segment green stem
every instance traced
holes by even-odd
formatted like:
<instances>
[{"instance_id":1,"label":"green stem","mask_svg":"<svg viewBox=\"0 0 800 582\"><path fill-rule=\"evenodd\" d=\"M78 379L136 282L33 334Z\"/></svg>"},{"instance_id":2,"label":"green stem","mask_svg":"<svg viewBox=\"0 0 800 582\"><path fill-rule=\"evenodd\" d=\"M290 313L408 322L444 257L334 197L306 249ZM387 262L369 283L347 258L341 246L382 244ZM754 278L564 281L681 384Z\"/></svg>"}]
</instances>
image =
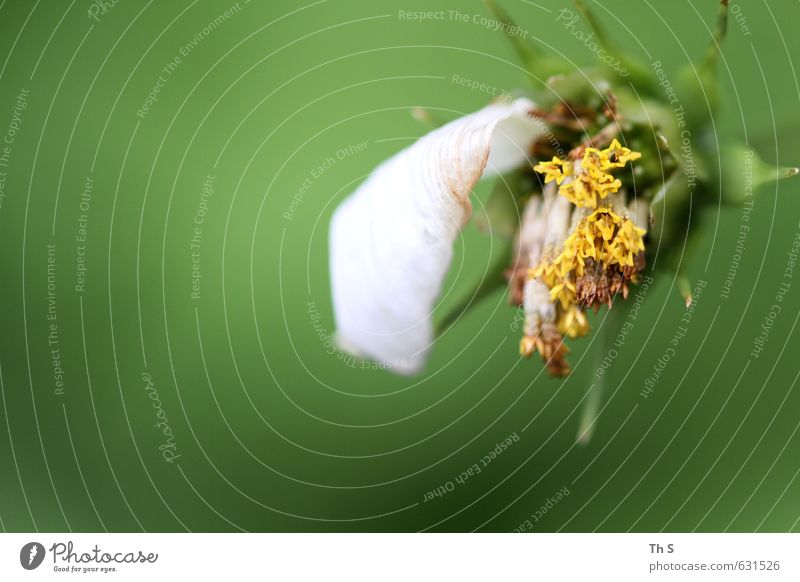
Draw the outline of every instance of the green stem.
<instances>
[{"instance_id":1,"label":"green stem","mask_svg":"<svg viewBox=\"0 0 800 582\"><path fill-rule=\"evenodd\" d=\"M503 273L508 262L508 253L501 253L501 257L493 267L489 275L486 276L478 287L472 294L467 296L447 311L439 322L435 325L435 333L436 337L440 336L454 323L472 307L476 306L485 298L492 294L496 291L507 286L507 282L504 277Z\"/></svg>"},{"instance_id":2,"label":"green stem","mask_svg":"<svg viewBox=\"0 0 800 582\"><path fill-rule=\"evenodd\" d=\"M654 86L652 82L652 77L646 69L637 61L627 57L628 56L618 50L610 40L605 29L601 23L590 9L584 0L573 0L576 8L582 17L587 21L595 36L599 45L604 49L606 53L615 59L627 69L631 79L639 88L645 91L652 92Z\"/></svg>"},{"instance_id":3,"label":"green stem","mask_svg":"<svg viewBox=\"0 0 800 582\"><path fill-rule=\"evenodd\" d=\"M619 58L621 56L610 43L604 28L594 14L588 7L584 0L574 0L577 9L583 18L588 22L594 33L600 45L615 58Z\"/></svg>"},{"instance_id":4,"label":"green stem","mask_svg":"<svg viewBox=\"0 0 800 582\"><path fill-rule=\"evenodd\" d=\"M527 35L519 35L521 28L515 23L508 13L493 0L483 0L484 5L496 20L502 24L502 31L510 41L515 51L528 72L543 79L564 71L564 63L558 59L546 53L527 39Z\"/></svg>"},{"instance_id":5,"label":"green stem","mask_svg":"<svg viewBox=\"0 0 800 582\"><path fill-rule=\"evenodd\" d=\"M714 74L720 51L721 45L724 40L727 33L728 16L729 8L729 0L720 0L720 4L718 10L718 16L712 43L708 47L706 56L702 66L706 74Z\"/></svg>"},{"instance_id":6,"label":"green stem","mask_svg":"<svg viewBox=\"0 0 800 582\"><path fill-rule=\"evenodd\" d=\"M588 389L588 393L582 407L578 431L576 437L576 442L581 445L585 445L589 443L596 427L599 413L603 402L603 398L611 367L604 368L602 375L596 372L601 369L603 361L607 356L613 339L617 334L622 325L627 310L616 301L615 305L608 314L602 327L598 332L597 337L598 344L594 353L594 366L590 371L593 376L593 380Z\"/></svg>"}]
</instances>

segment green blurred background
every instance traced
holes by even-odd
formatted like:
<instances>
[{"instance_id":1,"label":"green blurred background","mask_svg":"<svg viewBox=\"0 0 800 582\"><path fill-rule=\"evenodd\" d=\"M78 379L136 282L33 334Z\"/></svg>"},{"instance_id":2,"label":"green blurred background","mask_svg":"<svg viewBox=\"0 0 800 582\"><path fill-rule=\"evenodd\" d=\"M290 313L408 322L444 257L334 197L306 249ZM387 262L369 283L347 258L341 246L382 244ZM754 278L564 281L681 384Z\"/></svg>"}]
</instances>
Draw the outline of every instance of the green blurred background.
<instances>
[{"instance_id":1,"label":"green blurred background","mask_svg":"<svg viewBox=\"0 0 800 582\"><path fill-rule=\"evenodd\" d=\"M703 214L704 243L686 258L691 279L707 282L687 330L647 399L640 394L678 328L686 310L670 276L657 278L628 338L613 362L601 415L589 445L575 445L582 400L595 372L593 337L572 343L575 372L566 381L548 378L538 360L519 361L514 311L498 293L473 309L437 342L426 375L404 379L339 358L326 339L334 330L327 266L327 229L331 212L374 166L427 131L409 113L420 105L448 119L484 106L493 91L512 90L526 81L504 36L472 18L487 13L479 0L196 2L8 2L0 3L0 133L8 137L0 214L3 279L0 363L0 527L7 531L472 531L786 531L800 528L800 401L797 323L800 283L784 276L800 216L800 181L759 189L744 249L736 250L742 213L735 208ZM727 106L715 123L720 135L744 137L770 161L800 163L797 70L800 40L791 27L800 20L800 3L741 0L736 3L720 72ZM715 16L715 0L613 0L593 7L629 54L661 60L669 72L704 52ZM505 0L504 5L531 37L584 66L595 57L555 19L568 0ZM468 226L460 242L444 303L456 302L480 278L497 246ZM413 10L445 10L443 20L416 22L399 16ZM766 349L756 358L750 353L767 317ZM791 282L776 318L769 315L781 284ZM511 434L513 443L488 464L480 461ZM729 298L720 297L733 260L738 261ZM472 90L454 81L455 76L485 83L491 90ZM482 469L465 479L455 478L476 464Z\"/></svg>"}]
</instances>

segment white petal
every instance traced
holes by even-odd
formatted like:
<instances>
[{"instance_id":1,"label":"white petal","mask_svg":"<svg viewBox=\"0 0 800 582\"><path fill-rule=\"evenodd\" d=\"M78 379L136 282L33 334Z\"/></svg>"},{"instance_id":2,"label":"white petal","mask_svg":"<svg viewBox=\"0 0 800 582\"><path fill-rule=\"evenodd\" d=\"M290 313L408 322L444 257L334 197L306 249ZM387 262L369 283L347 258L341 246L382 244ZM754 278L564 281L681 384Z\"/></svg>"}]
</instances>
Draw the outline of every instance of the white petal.
<instances>
[{"instance_id":1,"label":"white petal","mask_svg":"<svg viewBox=\"0 0 800 582\"><path fill-rule=\"evenodd\" d=\"M454 240L471 213L470 191L483 174L505 172L526 162L529 144L541 133L540 126L526 114L535 106L525 98L510 104L494 104L435 130L382 164L334 213L330 233L330 256L332 285L338 340L341 347L357 355L374 359L397 373L415 373L422 369L433 340L432 310L452 258Z\"/></svg>"}]
</instances>

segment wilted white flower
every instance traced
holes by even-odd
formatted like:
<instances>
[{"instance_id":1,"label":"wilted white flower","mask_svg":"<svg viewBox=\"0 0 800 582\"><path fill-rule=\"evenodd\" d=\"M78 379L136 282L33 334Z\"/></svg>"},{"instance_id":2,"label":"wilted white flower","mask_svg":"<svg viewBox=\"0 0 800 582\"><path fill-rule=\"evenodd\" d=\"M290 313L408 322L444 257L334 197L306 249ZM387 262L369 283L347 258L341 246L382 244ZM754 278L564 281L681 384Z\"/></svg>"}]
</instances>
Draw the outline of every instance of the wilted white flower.
<instances>
[{"instance_id":1,"label":"wilted white flower","mask_svg":"<svg viewBox=\"0 0 800 582\"><path fill-rule=\"evenodd\" d=\"M717 203L740 204L741 155L744 151L753 186L799 173L797 169L768 167L743 145L724 147L724 158L710 159L685 136L708 134L719 97L714 72L729 11L727 0L720 0L715 38L696 75L694 65L678 76L687 114L679 119L656 74L607 43L610 36L597 29L598 42L631 73L622 77L612 70L587 68L571 71L572 65L507 32L514 29L509 16L492 0L483 0L499 21L535 82L529 92L540 106L527 99L495 104L441 127L381 165L335 212L330 229L331 274L338 339L343 348L359 356L373 359L400 373L421 371L434 338L433 309L452 258L454 239L471 214L470 191L481 177L513 170L506 196L491 195L482 224L500 223L496 232L514 238L512 260L505 272L511 304L521 307L525 317L519 353L526 358L538 351L553 376L570 374L565 339L586 336L591 328L586 312L612 306L617 297L626 298L648 268L647 245L658 248L658 269L672 271L687 301L691 301L682 252L699 236L690 215L704 205ZM584 1L575 0L577 9L594 28L600 26ZM702 99L707 109L687 106ZM717 165L719 171L696 171Z\"/></svg>"},{"instance_id":2,"label":"wilted white flower","mask_svg":"<svg viewBox=\"0 0 800 582\"><path fill-rule=\"evenodd\" d=\"M480 178L508 171L527 162L530 146L541 133L541 125L529 116L535 105L527 99L519 99L511 103L495 103L435 130L382 164L334 213L330 231L330 265L338 341L341 347L357 355L384 363L399 373L416 373L422 369L434 338L432 311L453 255L453 244L460 229L471 215L470 193Z\"/></svg>"}]
</instances>

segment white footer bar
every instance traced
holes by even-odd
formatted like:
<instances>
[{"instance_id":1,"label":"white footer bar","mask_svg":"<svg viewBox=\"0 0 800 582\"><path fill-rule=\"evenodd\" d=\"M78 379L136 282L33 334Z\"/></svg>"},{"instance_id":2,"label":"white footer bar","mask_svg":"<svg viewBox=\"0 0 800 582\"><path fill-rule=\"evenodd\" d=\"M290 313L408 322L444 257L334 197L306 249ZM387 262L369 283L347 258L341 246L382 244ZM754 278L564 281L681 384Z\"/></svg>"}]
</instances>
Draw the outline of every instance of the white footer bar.
<instances>
[{"instance_id":1,"label":"white footer bar","mask_svg":"<svg viewBox=\"0 0 800 582\"><path fill-rule=\"evenodd\" d=\"M0 580L183 580L192 575L200 579L350 582L454 580L459 582L497 580L512 582L519 580L656 581L683 580L800 580L800 535L794 534L5 534L0 536Z\"/></svg>"}]
</instances>

